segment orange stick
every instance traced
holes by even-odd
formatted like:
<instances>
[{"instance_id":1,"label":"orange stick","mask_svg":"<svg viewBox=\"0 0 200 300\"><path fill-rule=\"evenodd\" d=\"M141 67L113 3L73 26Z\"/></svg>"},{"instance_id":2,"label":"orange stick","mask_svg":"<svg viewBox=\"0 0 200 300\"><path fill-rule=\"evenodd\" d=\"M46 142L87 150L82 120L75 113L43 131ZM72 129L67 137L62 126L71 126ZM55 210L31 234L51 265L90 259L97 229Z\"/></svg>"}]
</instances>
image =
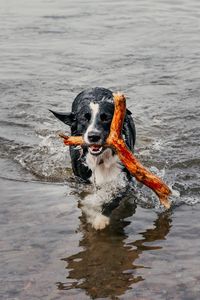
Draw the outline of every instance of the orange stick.
<instances>
[{"instance_id":1,"label":"orange stick","mask_svg":"<svg viewBox=\"0 0 200 300\"><path fill-rule=\"evenodd\" d=\"M171 191L167 185L157 176L152 173L148 170L137 160L133 154L127 147L122 137L121 133L124 119L126 111L126 100L124 95L117 93L119 94L113 94L114 98L115 108L110 130L110 133L106 141L106 145L110 146L116 150L118 156L124 165L137 180L152 189L158 196L160 201L166 208L170 208L170 202L168 198L171 193ZM76 136L70 137L60 134L60 135L64 140L65 145L81 145L85 143L82 136Z\"/></svg>"},{"instance_id":2,"label":"orange stick","mask_svg":"<svg viewBox=\"0 0 200 300\"><path fill-rule=\"evenodd\" d=\"M67 136L63 134L59 134L60 137L64 139L64 144L67 145L80 145L84 144L84 141L82 136Z\"/></svg>"},{"instance_id":3,"label":"orange stick","mask_svg":"<svg viewBox=\"0 0 200 300\"><path fill-rule=\"evenodd\" d=\"M126 110L126 100L124 96L119 94L114 94L115 110L113 118L111 125L111 129L110 134L107 140L107 144L114 147L120 159L125 166L136 179L140 182L152 189L158 196L160 201L166 208L170 208L170 203L168 197L171 193L171 191L167 185L157 176L152 173L148 170L137 160L133 154L127 147L121 135L121 128L122 128Z\"/></svg>"}]
</instances>

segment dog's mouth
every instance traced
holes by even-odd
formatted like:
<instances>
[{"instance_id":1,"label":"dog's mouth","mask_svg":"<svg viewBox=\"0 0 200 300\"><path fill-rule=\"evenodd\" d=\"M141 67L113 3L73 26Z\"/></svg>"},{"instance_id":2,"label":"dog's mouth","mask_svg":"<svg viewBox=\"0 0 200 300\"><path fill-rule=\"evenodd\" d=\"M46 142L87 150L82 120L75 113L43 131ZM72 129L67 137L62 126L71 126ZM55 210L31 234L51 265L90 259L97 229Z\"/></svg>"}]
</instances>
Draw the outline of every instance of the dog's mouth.
<instances>
[{"instance_id":1,"label":"dog's mouth","mask_svg":"<svg viewBox=\"0 0 200 300\"><path fill-rule=\"evenodd\" d=\"M103 146L97 145L92 145L88 147L90 154L94 155L98 155L102 153L103 151Z\"/></svg>"}]
</instances>

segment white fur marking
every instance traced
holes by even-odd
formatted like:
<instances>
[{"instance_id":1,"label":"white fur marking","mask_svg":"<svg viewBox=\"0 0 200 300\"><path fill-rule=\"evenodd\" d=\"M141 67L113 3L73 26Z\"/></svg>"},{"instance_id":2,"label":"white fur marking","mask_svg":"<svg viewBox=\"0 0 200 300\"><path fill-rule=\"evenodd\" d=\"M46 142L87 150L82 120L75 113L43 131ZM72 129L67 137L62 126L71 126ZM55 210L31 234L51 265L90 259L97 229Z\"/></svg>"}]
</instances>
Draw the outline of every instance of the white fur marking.
<instances>
[{"instance_id":1,"label":"white fur marking","mask_svg":"<svg viewBox=\"0 0 200 300\"><path fill-rule=\"evenodd\" d=\"M87 222L91 224L93 228L97 229L95 230L100 230L105 228L110 223L110 219L108 216L104 216L102 213L102 205L108 203L119 194L119 191L126 189L127 185L127 181L126 176L122 171L119 176L114 181L105 183L97 188L93 194L88 194L81 202L82 206L81 208L87 219Z\"/></svg>"},{"instance_id":2,"label":"white fur marking","mask_svg":"<svg viewBox=\"0 0 200 300\"><path fill-rule=\"evenodd\" d=\"M95 126L96 117L99 111L99 104L91 102L90 105L91 111L92 113L91 122L86 131L84 135L84 139L87 144L89 144L90 143L88 139L88 133L91 131L95 131L99 132L96 130L95 129L94 124Z\"/></svg>"},{"instance_id":3,"label":"white fur marking","mask_svg":"<svg viewBox=\"0 0 200 300\"><path fill-rule=\"evenodd\" d=\"M112 156L112 150L108 148L102 154L98 156L94 156L92 155L88 152L87 156L86 157L86 163L88 166L92 171L92 175L90 179L90 181L99 185L115 180L117 177L121 172L121 167L119 163L118 157L116 155Z\"/></svg>"},{"instance_id":4,"label":"white fur marking","mask_svg":"<svg viewBox=\"0 0 200 300\"><path fill-rule=\"evenodd\" d=\"M104 229L108 224L109 226L110 220L108 217L101 214L98 214L95 218L92 224L92 227L96 230L100 230Z\"/></svg>"}]
</instances>

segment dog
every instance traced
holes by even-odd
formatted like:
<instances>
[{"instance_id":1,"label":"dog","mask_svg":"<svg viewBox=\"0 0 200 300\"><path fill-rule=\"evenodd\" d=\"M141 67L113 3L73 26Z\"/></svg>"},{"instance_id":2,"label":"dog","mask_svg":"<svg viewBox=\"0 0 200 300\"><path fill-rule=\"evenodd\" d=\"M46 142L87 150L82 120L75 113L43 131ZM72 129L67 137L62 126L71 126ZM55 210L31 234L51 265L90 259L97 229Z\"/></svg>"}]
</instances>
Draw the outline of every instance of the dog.
<instances>
[{"instance_id":1,"label":"dog","mask_svg":"<svg viewBox=\"0 0 200 300\"><path fill-rule=\"evenodd\" d=\"M92 183L99 187L103 187L107 186L108 192L112 185L120 186L120 177L127 181L131 177L127 169L120 163L114 150L106 146L105 143L110 131L110 127L114 111L113 93L109 90L101 87L94 88L85 90L77 95L72 104L72 111L67 113L63 112L57 112L50 110L56 117L71 128L71 135L76 136L82 136L85 142L85 146L70 146L70 153L73 172L77 178L86 183ZM120 195L109 200L104 194L103 199L100 197L90 197L85 200L85 212L88 216L88 220L95 229L104 229L110 222L110 217L113 211L119 204L121 199ZM123 126L122 133L125 142L129 149L133 152L136 138L136 132L134 122L130 111L127 108Z\"/></svg>"}]
</instances>

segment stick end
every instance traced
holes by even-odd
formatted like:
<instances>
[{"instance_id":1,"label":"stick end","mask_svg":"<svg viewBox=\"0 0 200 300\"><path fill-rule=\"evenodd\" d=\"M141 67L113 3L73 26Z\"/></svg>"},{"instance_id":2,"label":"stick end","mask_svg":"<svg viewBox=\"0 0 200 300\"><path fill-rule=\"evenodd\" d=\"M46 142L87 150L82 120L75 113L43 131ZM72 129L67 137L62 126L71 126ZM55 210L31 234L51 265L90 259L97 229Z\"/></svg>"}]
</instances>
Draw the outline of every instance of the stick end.
<instances>
[{"instance_id":1,"label":"stick end","mask_svg":"<svg viewBox=\"0 0 200 300\"><path fill-rule=\"evenodd\" d=\"M58 134L60 138L65 139L66 139L70 138L62 133L60 133Z\"/></svg>"},{"instance_id":2,"label":"stick end","mask_svg":"<svg viewBox=\"0 0 200 300\"><path fill-rule=\"evenodd\" d=\"M113 93L114 100L117 101L115 100L121 101L125 101L126 100L125 95L121 92L118 91L117 93Z\"/></svg>"},{"instance_id":3,"label":"stick end","mask_svg":"<svg viewBox=\"0 0 200 300\"><path fill-rule=\"evenodd\" d=\"M169 197L164 196L163 197L159 197L160 202L166 209L170 209L171 205L171 203L168 198Z\"/></svg>"}]
</instances>

